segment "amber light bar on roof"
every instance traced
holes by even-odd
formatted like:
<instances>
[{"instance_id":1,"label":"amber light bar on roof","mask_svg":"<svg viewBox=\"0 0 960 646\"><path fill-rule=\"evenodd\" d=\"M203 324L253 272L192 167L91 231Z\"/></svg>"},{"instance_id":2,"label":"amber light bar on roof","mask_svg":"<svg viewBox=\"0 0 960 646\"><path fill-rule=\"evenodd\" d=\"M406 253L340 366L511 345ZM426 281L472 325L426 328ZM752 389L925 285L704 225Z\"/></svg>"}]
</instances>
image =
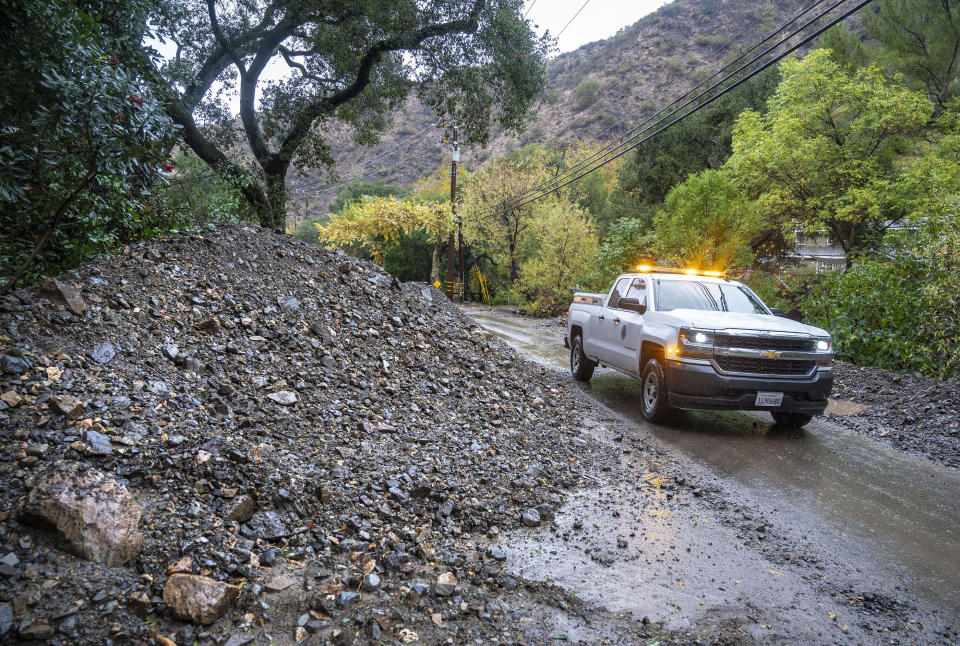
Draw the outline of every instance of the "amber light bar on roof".
<instances>
[{"instance_id":1,"label":"amber light bar on roof","mask_svg":"<svg viewBox=\"0 0 960 646\"><path fill-rule=\"evenodd\" d=\"M686 268L682 269L676 268L661 267L644 264L640 264L635 268L638 273L668 273L675 274L698 275L721 278L725 277L725 273L721 271L707 270L702 270L691 268Z\"/></svg>"}]
</instances>

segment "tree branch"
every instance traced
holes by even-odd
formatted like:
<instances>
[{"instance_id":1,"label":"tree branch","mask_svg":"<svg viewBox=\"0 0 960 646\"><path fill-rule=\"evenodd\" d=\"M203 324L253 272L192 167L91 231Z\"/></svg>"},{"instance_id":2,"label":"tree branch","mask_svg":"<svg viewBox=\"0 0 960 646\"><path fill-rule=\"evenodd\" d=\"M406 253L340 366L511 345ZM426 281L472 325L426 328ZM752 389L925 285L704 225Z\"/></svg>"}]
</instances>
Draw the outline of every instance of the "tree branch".
<instances>
[{"instance_id":1,"label":"tree branch","mask_svg":"<svg viewBox=\"0 0 960 646\"><path fill-rule=\"evenodd\" d=\"M293 125L280 146L279 158L288 161L292 158L303 139L308 133L314 121L324 114L328 113L359 95L369 84L372 70L387 52L415 49L430 38L457 33L472 33L478 30L480 13L486 5L486 0L476 0L467 18L427 26L408 34L380 41L369 48L362 58L355 78L352 83L335 94L317 99L305 107L296 118Z\"/></svg>"}]
</instances>

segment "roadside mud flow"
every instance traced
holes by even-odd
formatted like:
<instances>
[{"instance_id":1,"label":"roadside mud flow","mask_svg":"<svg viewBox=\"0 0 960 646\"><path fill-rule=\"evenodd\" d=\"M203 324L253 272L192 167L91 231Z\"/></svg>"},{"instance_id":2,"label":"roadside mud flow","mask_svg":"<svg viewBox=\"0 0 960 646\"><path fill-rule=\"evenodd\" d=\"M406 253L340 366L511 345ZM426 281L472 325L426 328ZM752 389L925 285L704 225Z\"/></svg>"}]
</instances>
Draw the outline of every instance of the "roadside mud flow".
<instances>
[{"instance_id":1,"label":"roadside mud flow","mask_svg":"<svg viewBox=\"0 0 960 646\"><path fill-rule=\"evenodd\" d=\"M925 631L930 642L952 642L951 625L960 611L960 509L958 472L878 444L826 420L816 420L802 431L779 431L763 413L679 413L670 425L650 426L638 411L639 383L614 371L601 369L580 390L598 402L599 429L624 444L624 474L578 494L558 515L555 529L538 540L520 537L515 546L526 577L547 577L615 611L629 611L680 629L685 623L765 615L759 607L778 608L775 620L743 624L741 628L755 637L781 640L810 631L820 641L867 643L880 639L877 630ZM540 364L565 372L568 358L558 322L529 319L502 309L471 309L467 311L479 323ZM686 489L661 478L630 465L631 439L675 459L687 481L701 477L717 487L696 490L697 503L681 512L652 508L637 492L650 488L649 479L660 483L661 500L674 502ZM832 417L861 411L863 407L836 401ZM829 633L839 620L848 627L839 634ZM837 600L843 609L824 609Z\"/></svg>"}]
</instances>

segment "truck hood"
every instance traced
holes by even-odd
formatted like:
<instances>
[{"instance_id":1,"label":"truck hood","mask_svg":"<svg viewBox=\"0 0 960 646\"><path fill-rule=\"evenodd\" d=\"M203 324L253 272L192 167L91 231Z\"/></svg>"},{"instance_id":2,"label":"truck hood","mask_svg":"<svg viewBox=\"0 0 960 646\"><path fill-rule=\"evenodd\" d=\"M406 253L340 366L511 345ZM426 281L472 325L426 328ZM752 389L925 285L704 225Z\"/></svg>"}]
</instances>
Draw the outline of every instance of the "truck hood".
<instances>
[{"instance_id":1,"label":"truck hood","mask_svg":"<svg viewBox=\"0 0 960 646\"><path fill-rule=\"evenodd\" d=\"M746 314L727 312L717 312L687 309L676 309L664 314L674 317L683 325L691 327L715 330L753 330L807 334L817 336L830 336L825 330L785 318L776 316L755 314Z\"/></svg>"}]
</instances>

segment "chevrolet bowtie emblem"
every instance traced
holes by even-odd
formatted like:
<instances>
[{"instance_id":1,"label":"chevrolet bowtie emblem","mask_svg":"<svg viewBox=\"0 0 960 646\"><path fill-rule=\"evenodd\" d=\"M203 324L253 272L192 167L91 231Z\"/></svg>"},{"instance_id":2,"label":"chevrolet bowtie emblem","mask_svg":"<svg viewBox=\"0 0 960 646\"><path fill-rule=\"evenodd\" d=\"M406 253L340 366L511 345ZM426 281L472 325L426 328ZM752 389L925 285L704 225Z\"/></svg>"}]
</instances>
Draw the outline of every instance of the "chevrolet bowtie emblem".
<instances>
[{"instance_id":1,"label":"chevrolet bowtie emblem","mask_svg":"<svg viewBox=\"0 0 960 646\"><path fill-rule=\"evenodd\" d=\"M781 352L770 350L759 353L761 357L769 359L777 359L781 356Z\"/></svg>"}]
</instances>

